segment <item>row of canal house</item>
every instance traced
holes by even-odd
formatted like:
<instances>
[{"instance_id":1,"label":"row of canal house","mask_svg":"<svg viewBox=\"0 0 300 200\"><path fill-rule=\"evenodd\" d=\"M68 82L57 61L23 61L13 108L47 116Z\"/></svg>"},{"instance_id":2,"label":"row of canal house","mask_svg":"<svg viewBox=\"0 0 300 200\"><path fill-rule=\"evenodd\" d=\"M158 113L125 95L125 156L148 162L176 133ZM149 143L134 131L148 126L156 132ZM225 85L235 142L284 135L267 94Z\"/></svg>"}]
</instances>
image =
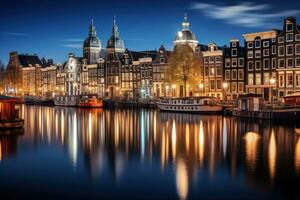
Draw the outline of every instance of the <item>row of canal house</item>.
<instances>
[{"instance_id":1,"label":"row of canal house","mask_svg":"<svg viewBox=\"0 0 300 200\"><path fill-rule=\"evenodd\" d=\"M19 55L15 52L10 53L10 59L7 69L6 93L37 95L47 95L62 94L73 95L91 93L96 93L102 96L115 97L148 98L166 96L181 96L180 86L172 88L172 84L164 82L168 60L172 53L162 46L157 50L136 52L126 49L115 20L114 19L111 34L104 50L98 37L95 26L92 20L89 29L89 33L83 44L83 57L77 57L70 52L66 63L54 65L52 61L43 62L35 55ZM213 43L202 45L198 42L196 35L191 30L187 15L182 23L182 28L175 37L174 46L188 44L201 59L203 66L203 79L199 81L201 94L220 98L235 99L241 94L250 93L261 94L266 100L278 99L288 94L300 91L300 28L293 17L289 17L284 20L283 29L244 34L244 42L243 46L237 39L230 40L230 45L221 47ZM275 84L270 83L271 78L277 79Z\"/></svg>"}]
</instances>

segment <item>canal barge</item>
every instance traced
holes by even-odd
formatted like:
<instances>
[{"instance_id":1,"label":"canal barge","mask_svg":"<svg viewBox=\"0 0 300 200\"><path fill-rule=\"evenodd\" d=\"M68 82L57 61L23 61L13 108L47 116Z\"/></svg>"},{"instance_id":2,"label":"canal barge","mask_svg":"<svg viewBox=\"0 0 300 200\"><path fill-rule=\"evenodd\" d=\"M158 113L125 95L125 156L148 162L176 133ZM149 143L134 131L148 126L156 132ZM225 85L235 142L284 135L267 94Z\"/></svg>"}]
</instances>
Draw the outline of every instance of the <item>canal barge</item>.
<instances>
[{"instance_id":1,"label":"canal barge","mask_svg":"<svg viewBox=\"0 0 300 200\"><path fill-rule=\"evenodd\" d=\"M79 101L78 107L89 108L102 108L103 106L103 102L102 98L98 97L98 95L85 95L81 96L81 97Z\"/></svg>"},{"instance_id":2,"label":"canal barge","mask_svg":"<svg viewBox=\"0 0 300 200\"><path fill-rule=\"evenodd\" d=\"M186 98L162 98L158 100L157 105L161 112L162 111L176 112L197 113L205 113L209 114L210 113L222 113L223 108L220 104L219 106L219 101L217 98L209 97L190 97Z\"/></svg>"},{"instance_id":3,"label":"canal barge","mask_svg":"<svg viewBox=\"0 0 300 200\"><path fill-rule=\"evenodd\" d=\"M62 106L73 107L78 106L80 100L80 96L78 95L69 95L71 96L65 95L56 95L58 96L54 96L54 105L57 106Z\"/></svg>"},{"instance_id":4,"label":"canal barge","mask_svg":"<svg viewBox=\"0 0 300 200\"><path fill-rule=\"evenodd\" d=\"M0 129L22 128L23 128L24 124L24 120L21 117L21 103L22 103L21 99L13 97L5 96L0 96Z\"/></svg>"}]
</instances>

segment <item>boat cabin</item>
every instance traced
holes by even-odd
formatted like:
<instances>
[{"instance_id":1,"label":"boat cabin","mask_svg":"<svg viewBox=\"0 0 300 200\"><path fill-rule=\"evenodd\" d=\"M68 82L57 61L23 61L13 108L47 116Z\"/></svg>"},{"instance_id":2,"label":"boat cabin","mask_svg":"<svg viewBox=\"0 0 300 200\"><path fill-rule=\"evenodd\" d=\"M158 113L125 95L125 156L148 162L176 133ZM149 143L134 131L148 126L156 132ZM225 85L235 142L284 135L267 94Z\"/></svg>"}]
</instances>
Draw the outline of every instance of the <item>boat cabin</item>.
<instances>
[{"instance_id":1,"label":"boat cabin","mask_svg":"<svg viewBox=\"0 0 300 200\"><path fill-rule=\"evenodd\" d=\"M21 100L18 98L11 97L7 96L0 96L0 121L7 121L11 120L20 119L21 117L21 105L20 107Z\"/></svg>"},{"instance_id":2,"label":"boat cabin","mask_svg":"<svg viewBox=\"0 0 300 200\"><path fill-rule=\"evenodd\" d=\"M247 94L245 95L239 95L241 96L237 99L238 103L238 109L239 109L243 111L259 111L263 106L264 99L263 99L261 94Z\"/></svg>"},{"instance_id":3,"label":"boat cabin","mask_svg":"<svg viewBox=\"0 0 300 200\"><path fill-rule=\"evenodd\" d=\"M284 97L284 101L283 99L285 105L288 106L300 106L300 93L294 93L289 95L288 95Z\"/></svg>"}]
</instances>

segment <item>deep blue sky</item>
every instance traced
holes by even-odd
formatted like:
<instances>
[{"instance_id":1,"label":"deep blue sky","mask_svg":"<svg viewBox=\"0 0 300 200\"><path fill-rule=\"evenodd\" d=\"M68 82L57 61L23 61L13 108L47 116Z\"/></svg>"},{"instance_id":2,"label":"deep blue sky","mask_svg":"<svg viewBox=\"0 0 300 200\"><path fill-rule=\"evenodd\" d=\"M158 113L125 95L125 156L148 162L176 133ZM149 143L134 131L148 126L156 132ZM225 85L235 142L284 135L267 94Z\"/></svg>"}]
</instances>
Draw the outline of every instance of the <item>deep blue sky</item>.
<instances>
[{"instance_id":1,"label":"deep blue sky","mask_svg":"<svg viewBox=\"0 0 300 200\"><path fill-rule=\"evenodd\" d=\"M1 0L0 7L0 59L7 65L9 51L15 51L22 53L35 53L42 57L53 58L55 62L63 62L67 57L67 52L73 52L78 56L82 56L82 42L87 35L90 20L94 18L98 36L101 40L104 48L111 31L113 16L116 15L121 36L125 43L126 48L133 50L157 49L162 44L171 50L173 38L180 29L184 14L188 12L191 29L196 35L201 44L215 42L219 45L227 44L231 38L242 39L242 34L282 27L283 17L293 15L300 21L300 1L292 0L286 0L282 3L278 0L223 1L205 0L110 0L19 0Z\"/></svg>"}]
</instances>

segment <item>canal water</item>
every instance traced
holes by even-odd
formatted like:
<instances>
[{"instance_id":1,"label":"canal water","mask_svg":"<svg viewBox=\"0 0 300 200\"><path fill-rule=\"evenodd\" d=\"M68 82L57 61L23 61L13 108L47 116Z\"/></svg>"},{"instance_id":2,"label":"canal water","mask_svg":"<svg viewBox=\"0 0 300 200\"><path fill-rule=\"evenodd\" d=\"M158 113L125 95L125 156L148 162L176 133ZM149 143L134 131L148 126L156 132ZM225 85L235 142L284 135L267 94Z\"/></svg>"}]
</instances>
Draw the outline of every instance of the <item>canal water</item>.
<instances>
[{"instance_id":1,"label":"canal water","mask_svg":"<svg viewBox=\"0 0 300 200\"><path fill-rule=\"evenodd\" d=\"M5 132L0 136L0 191L1 199L114 199L269 199L300 199L300 127L295 124L271 124L267 121L253 121L236 119L231 117L169 113L163 113L153 110L111 110L29 106L24 106L23 111L25 122L24 131L17 131Z\"/></svg>"}]
</instances>

